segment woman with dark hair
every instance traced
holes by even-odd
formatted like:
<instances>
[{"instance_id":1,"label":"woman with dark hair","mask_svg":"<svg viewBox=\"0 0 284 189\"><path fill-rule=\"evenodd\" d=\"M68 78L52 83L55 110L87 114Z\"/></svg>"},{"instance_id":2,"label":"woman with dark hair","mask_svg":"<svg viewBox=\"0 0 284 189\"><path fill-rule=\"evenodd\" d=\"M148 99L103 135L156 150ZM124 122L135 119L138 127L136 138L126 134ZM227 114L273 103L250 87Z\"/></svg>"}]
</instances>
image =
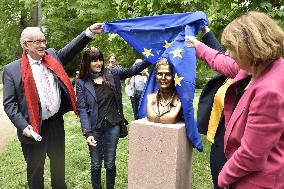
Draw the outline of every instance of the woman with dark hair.
<instances>
[{"instance_id":1,"label":"woman with dark hair","mask_svg":"<svg viewBox=\"0 0 284 189\"><path fill-rule=\"evenodd\" d=\"M101 183L101 174L102 160L104 160L104 166L106 170L106 189L113 189L115 184L116 170L115 162L117 145L119 137L128 135L123 132L126 124L123 113L121 86L121 80L137 74L146 68L151 64L146 61L144 61L130 68L105 68L103 54L99 48L92 47L85 50L80 67L80 73L79 78L76 83L77 106L80 116L80 120L83 133L87 140L91 158L91 176L93 188L98 189L102 188Z\"/></svg>"}]
</instances>

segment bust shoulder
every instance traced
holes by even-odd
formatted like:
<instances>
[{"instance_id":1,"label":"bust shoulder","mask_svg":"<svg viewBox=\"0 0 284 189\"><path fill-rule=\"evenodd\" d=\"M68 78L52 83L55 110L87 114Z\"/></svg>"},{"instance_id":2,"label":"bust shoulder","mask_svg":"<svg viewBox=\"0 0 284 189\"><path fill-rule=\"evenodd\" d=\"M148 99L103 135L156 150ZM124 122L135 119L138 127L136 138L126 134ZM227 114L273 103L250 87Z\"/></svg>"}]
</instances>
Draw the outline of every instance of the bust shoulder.
<instances>
[{"instance_id":1,"label":"bust shoulder","mask_svg":"<svg viewBox=\"0 0 284 189\"><path fill-rule=\"evenodd\" d=\"M173 106L176 106L174 107L181 105L181 102L179 98L177 93L176 93L173 98L172 102Z\"/></svg>"},{"instance_id":2,"label":"bust shoulder","mask_svg":"<svg viewBox=\"0 0 284 189\"><path fill-rule=\"evenodd\" d=\"M157 104L157 93L150 93L152 94L148 94L147 97L147 104L150 103L152 104L150 105L154 105Z\"/></svg>"}]
</instances>

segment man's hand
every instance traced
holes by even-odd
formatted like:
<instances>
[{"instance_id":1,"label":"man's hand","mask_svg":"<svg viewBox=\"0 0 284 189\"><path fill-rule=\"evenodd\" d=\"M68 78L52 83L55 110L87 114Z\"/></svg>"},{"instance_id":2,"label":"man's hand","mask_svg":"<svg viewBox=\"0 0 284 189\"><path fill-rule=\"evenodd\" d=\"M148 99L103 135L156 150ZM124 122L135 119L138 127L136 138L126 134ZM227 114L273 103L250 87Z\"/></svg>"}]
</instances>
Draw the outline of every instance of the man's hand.
<instances>
[{"instance_id":1,"label":"man's hand","mask_svg":"<svg viewBox=\"0 0 284 189\"><path fill-rule=\"evenodd\" d=\"M87 139L87 143L91 146L95 147L97 144L95 143L97 143L93 136L89 136Z\"/></svg>"},{"instance_id":2,"label":"man's hand","mask_svg":"<svg viewBox=\"0 0 284 189\"><path fill-rule=\"evenodd\" d=\"M199 43L202 43L200 41L195 38L197 37L191 36L185 36L185 40L190 43L187 44L188 49L189 48L196 48Z\"/></svg>"},{"instance_id":3,"label":"man's hand","mask_svg":"<svg viewBox=\"0 0 284 189\"><path fill-rule=\"evenodd\" d=\"M128 78L125 80L125 84L128 85L129 85L130 82L130 78Z\"/></svg>"},{"instance_id":4,"label":"man's hand","mask_svg":"<svg viewBox=\"0 0 284 189\"><path fill-rule=\"evenodd\" d=\"M23 134L24 136L32 138L32 136L30 132L30 130L33 130L33 127L30 125L29 125L23 130Z\"/></svg>"},{"instance_id":5,"label":"man's hand","mask_svg":"<svg viewBox=\"0 0 284 189\"><path fill-rule=\"evenodd\" d=\"M96 23L92 25L89 27L89 28L91 32L96 34L101 33L103 33L103 24L105 23Z\"/></svg>"}]
</instances>

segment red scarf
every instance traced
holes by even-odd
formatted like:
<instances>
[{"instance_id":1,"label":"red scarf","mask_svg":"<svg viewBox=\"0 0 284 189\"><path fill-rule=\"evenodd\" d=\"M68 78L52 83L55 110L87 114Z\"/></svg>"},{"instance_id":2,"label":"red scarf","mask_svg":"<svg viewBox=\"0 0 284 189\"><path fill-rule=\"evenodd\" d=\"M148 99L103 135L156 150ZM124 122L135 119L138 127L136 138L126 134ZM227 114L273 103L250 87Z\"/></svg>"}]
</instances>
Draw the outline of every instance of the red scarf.
<instances>
[{"instance_id":1,"label":"red scarf","mask_svg":"<svg viewBox=\"0 0 284 189\"><path fill-rule=\"evenodd\" d=\"M27 104L29 119L34 131L38 133L39 133L40 121L39 100L39 96L38 95L37 90L33 76L31 67L28 60L26 53L24 52L22 55L21 65L22 75L23 86ZM73 109L73 110L77 116L79 112L77 112L75 100L76 100L74 90L71 83L69 78L63 67L56 59L51 56L46 54L47 55L44 55L42 59L42 63L48 68L56 74L66 87L68 91L71 101Z\"/></svg>"}]
</instances>

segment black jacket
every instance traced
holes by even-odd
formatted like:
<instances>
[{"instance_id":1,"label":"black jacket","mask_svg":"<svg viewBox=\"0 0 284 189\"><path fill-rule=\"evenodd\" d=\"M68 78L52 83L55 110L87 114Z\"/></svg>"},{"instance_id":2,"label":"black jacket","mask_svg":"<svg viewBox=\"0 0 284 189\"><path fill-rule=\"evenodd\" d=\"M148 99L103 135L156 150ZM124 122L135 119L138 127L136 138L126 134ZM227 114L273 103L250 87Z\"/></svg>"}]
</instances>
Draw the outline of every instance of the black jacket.
<instances>
[{"instance_id":1,"label":"black jacket","mask_svg":"<svg viewBox=\"0 0 284 189\"><path fill-rule=\"evenodd\" d=\"M211 111L214 99L214 97L218 89L220 88L227 78L226 76L222 75L217 75L208 81L203 89L199 99L197 115L197 126L200 133L205 135L207 134L209 119L210 119ZM209 31L211 32L206 33L202 38L205 44L210 47L219 51L221 52L219 53L224 53L224 51L219 42L216 38L213 32Z\"/></svg>"},{"instance_id":2,"label":"black jacket","mask_svg":"<svg viewBox=\"0 0 284 189\"><path fill-rule=\"evenodd\" d=\"M80 115L80 119L82 130L84 135L94 130L96 126L98 114L98 108L97 99L94 86L91 80L87 79L77 79L76 82L77 110L78 109ZM118 111L123 121L122 126L127 124L123 112L122 96L121 89L121 80L123 80L139 73L146 68L151 65L148 61L143 61L130 68L121 68L105 69L105 73L106 79L115 84L115 95L116 103L118 107Z\"/></svg>"},{"instance_id":3,"label":"black jacket","mask_svg":"<svg viewBox=\"0 0 284 189\"><path fill-rule=\"evenodd\" d=\"M222 75L217 75L208 81L203 89L199 99L197 115L197 123L198 131L202 134L206 135L208 130L208 126L211 113L212 105L213 105L214 97L218 89L220 88L227 78L226 76Z\"/></svg>"}]
</instances>

